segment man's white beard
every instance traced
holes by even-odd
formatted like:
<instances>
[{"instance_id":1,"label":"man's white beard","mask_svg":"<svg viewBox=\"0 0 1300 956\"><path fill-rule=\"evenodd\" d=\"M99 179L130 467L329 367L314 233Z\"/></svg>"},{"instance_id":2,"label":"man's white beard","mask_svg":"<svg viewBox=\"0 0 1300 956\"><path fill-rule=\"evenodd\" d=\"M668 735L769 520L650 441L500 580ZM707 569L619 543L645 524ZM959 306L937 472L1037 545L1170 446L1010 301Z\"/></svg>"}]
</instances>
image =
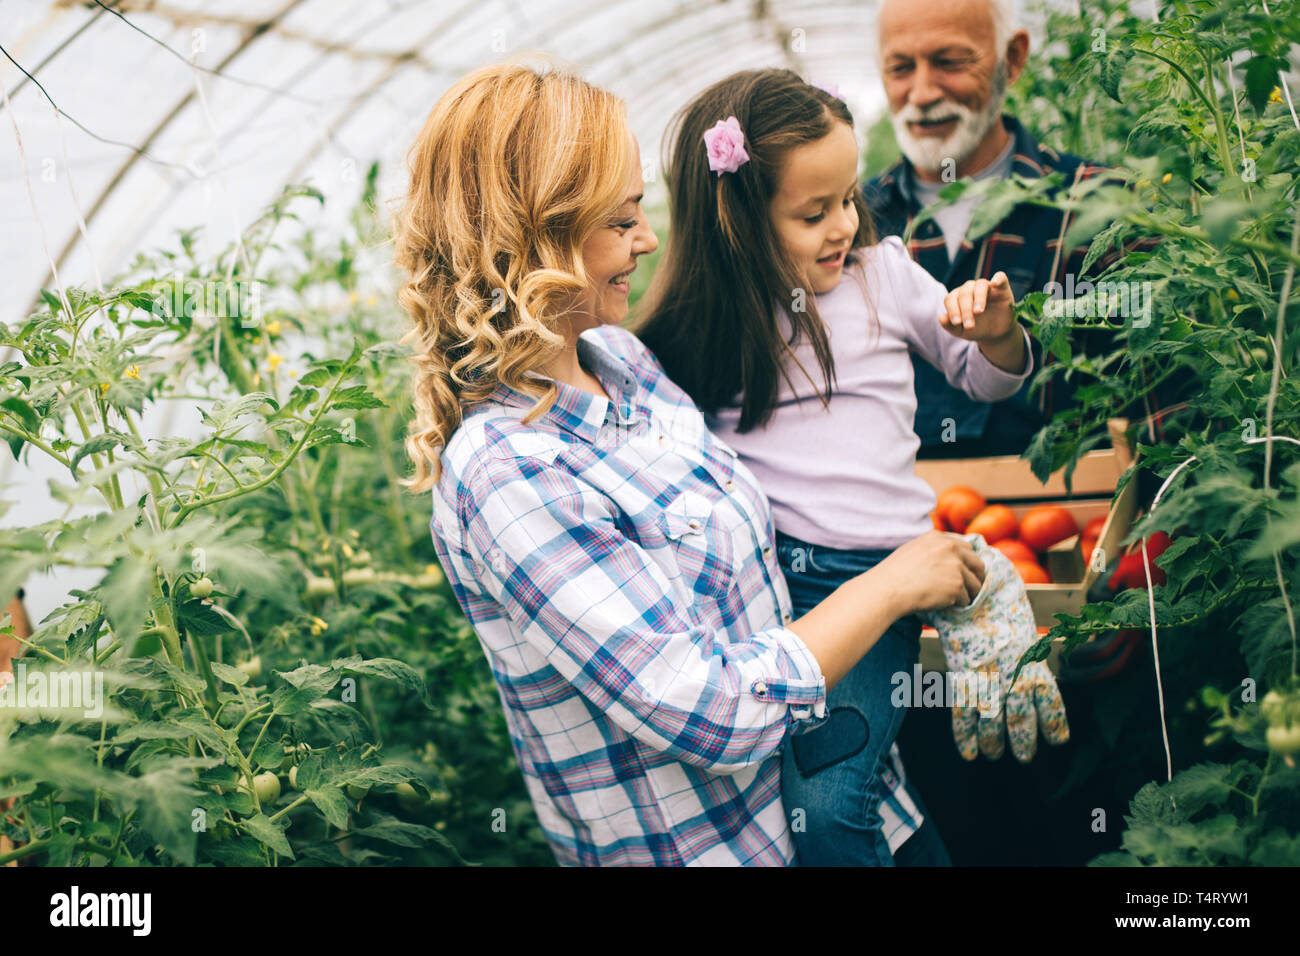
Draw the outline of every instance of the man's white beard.
<instances>
[{"instance_id":1,"label":"man's white beard","mask_svg":"<svg viewBox=\"0 0 1300 956\"><path fill-rule=\"evenodd\" d=\"M897 143L904 156L918 169L939 175L946 159L952 161L954 170L972 154L996 122L1000 121L1007 85L1006 61L1002 58L995 68L991 93L983 111L976 112L954 101L945 99L925 109L909 104L890 116ZM958 117L957 127L944 140L931 136L913 136L906 124L910 122Z\"/></svg>"}]
</instances>

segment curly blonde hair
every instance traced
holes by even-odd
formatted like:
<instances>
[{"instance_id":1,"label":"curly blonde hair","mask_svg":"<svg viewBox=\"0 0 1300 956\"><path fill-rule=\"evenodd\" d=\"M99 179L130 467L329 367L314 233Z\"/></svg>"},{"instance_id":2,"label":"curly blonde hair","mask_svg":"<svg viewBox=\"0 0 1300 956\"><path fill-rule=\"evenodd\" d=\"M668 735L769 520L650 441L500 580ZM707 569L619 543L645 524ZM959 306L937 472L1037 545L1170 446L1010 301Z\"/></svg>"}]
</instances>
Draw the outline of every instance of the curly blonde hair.
<instances>
[{"instance_id":1,"label":"curly blonde hair","mask_svg":"<svg viewBox=\"0 0 1300 956\"><path fill-rule=\"evenodd\" d=\"M636 158L623 100L553 63L512 62L483 67L458 81L436 102L408 154L409 188L395 222L396 265L408 275L397 297L415 325L400 341L414 343L414 419L404 445L415 466L414 477L400 483L413 493L429 491L441 477L440 454L461 422L463 409L490 396L500 383L539 399L522 421L530 422L550 408L558 393L554 382L527 377L545 367L566 344L564 314L591 283L581 257L581 245L618 210Z\"/></svg>"}]
</instances>

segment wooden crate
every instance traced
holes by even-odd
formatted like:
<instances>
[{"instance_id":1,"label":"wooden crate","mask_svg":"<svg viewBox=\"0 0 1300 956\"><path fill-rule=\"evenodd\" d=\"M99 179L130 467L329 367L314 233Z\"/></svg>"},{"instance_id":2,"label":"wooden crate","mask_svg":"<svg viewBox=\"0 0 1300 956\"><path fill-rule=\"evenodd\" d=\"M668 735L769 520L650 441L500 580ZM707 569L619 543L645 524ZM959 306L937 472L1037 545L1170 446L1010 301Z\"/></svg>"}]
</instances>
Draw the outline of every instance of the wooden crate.
<instances>
[{"instance_id":1,"label":"wooden crate","mask_svg":"<svg viewBox=\"0 0 1300 956\"><path fill-rule=\"evenodd\" d=\"M1060 505L1071 513L1081 528L1097 516L1107 516L1096 547L1111 557L1120 554L1120 543L1129 532L1137 509L1137 482L1131 482L1116 496L1115 491L1119 478L1132 463L1132 454L1125 440L1127 420L1115 419L1108 423L1112 448L1091 452L1080 458L1072 480L1072 494L1067 498L1062 469L1043 484L1033 475L1026 460L1012 457L917 461L916 471L938 494L955 485L965 485L978 491L991 503L1004 503L1020 518L1032 507L1045 504ZM1085 602L1087 592L1102 572L1083 563L1077 535L1053 548L1047 559L1055 570L1073 568L1080 575L1071 581L1054 578L1052 584L1030 584L1025 586L1040 634L1056 623L1056 613L1077 613ZM936 631L928 627L922 631L920 655L924 670L946 670ZM1056 641L1047 662L1055 673L1058 667L1061 641Z\"/></svg>"}]
</instances>

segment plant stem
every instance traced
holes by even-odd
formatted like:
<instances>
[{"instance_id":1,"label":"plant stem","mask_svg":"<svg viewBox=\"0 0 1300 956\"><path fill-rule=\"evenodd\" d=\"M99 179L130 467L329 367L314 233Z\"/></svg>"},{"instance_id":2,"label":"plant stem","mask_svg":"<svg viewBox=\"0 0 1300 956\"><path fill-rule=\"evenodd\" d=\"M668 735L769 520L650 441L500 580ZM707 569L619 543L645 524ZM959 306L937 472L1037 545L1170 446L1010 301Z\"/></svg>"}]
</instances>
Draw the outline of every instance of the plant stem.
<instances>
[{"instance_id":1,"label":"plant stem","mask_svg":"<svg viewBox=\"0 0 1300 956\"><path fill-rule=\"evenodd\" d=\"M204 507L258 490L276 480L287 468L292 461L302 450L316 425L328 406L330 400L348 372L346 369L340 372L326 397L321 401L311 423L312 427L304 430L303 434L287 453L285 458L266 476L250 485L202 499L196 502L190 502L180 509L170 527L176 527L191 513L199 508Z\"/></svg>"}]
</instances>

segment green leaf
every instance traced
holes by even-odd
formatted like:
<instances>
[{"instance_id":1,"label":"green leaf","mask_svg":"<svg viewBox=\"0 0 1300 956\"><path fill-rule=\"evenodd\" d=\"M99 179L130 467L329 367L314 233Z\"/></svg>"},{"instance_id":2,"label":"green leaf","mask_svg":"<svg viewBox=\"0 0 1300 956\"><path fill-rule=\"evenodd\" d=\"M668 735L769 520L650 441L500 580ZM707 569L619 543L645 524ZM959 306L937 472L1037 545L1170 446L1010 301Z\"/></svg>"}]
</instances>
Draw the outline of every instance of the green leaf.
<instances>
[{"instance_id":1,"label":"green leaf","mask_svg":"<svg viewBox=\"0 0 1300 956\"><path fill-rule=\"evenodd\" d=\"M270 404L273 408L278 409L278 404L274 397L264 392L253 392L230 401L217 401L209 412L200 409L201 419L219 432L242 416L255 412L264 404Z\"/></svg>"},{"instance_id":2,"label":"green leaf","mask_svg":"<svg viewBox=\"0 0 1300 956\"><path fill-rule=\"evenodd\" d=\"M296 713L307 707L314 701L324 696L337 684L341 676L338 671L318 665L308 664L286 673L276 672L289 686L281 686L272 694L272 702L275 713L284 715Z\"/></svg>"},{"instance_id":3,"label":"green leaf","mask_svg":"<svg viewBox=\"0 0 1300 956\"><path fill-rule=\"evenodd\" d=\"M298 384L306 388L320 387L329 383L335 376L336 372L332 372L325 368L314 368L302 376L299 380Z\"/></svg>"},{"instance_id":4,"label":"green leaf","mask_svg":"<svg viewBox=\"0 0 1300 956\"><path fill-rule=\"evenodd\" d=\"M30 404L17 396L12 396L0 401L0 407L8 410L20 419L25 429L30 433L35 434L39 431L40 423L40 418Z\"/></svg>"},{"instance_id":5,"label":"green leaf","mask_svg":"<svg viewBox=\"0 0 1300 956\"><path fill-rule=\"evenodd\" d=\"M283 747L279 739L272 739L266 736L250 756L251 761L259 768L278 770L284 758Z\"/></svg>"},{"instance_id":6,"label":"green leaf","mask_svg":"<svg viewBox=\"0 0 1300 956\"><path fill-rule=\"evenodd\" d=\"M212 662L211 667L214 674L218 679L239 687L243 686L249 682L249 676L237 668L218 662Z\"/></svg>"},{"instance_id":7,"label":"green leaf","mask_svg":"<svg viewBox=\"0 0 1300 956\"><path fill-rule=\"evenodd\" d=\"M230 622L214 610L213 606L204 604L200 599L184 602L177 609L177 623L192 635L203 636L225 633L235 629Z\"/></svg>"},{"instance_id":8,"label":"green leaf","mask_svg":"<svg viewBox=\"0 0 1300 956\"><path fill-rule=\"evenodd\" d=\"M233 867L262 867L266 864L260 844L252 839L237 839L220 843L204 842L204 852L216 862Z\"/></svg>"},{"instance_id":9,"label":"green leaf","mask_svg":"<svg viewBox=\"0 0 1300 956\"><path fill-rule=\"evenodd\" d=\"M155 578L155 567L143 557L133 554L127 554L114 561L97 589L98 595L116 637L127 647L131 647L143 627Z\"/></svg>"},{"instance_id":10,"label":"green leaf","mask_svg":"<svg viewBox=\"0 0 1300 956\"><path fill-rule=\"evenodd\" d=\"M339 668L346 673L376 677L396 682L405 689L422 697L427 696L427 687L423 678L419 672L404 662L388 658L376 658L354 663L344 660L335 660L332 667Z\"/></svg>"},{"instance_id":11,"label":"green leaf","mask_svg":"<svg viewBox=\"0 0 1300 956\"><path fill-rule=\"evenodd\" d=\"M387 407L383 401L369 392L365 385L357 385L337 391L330 402L330 408L337 409L363 409Z\"/></svg>"},{"instance_id":12,"label":"green leaf","mask_svg":"<svg viewBox=\"0 0 1300 956\"><path fill-rule=\"evenodd\" d=\"M1112 50L1102 67L1100 82L1103 89L1110 98L1117 102L1122 102L1120 94L1120 87L1125 69L1128 63L1133 57L1134 53L1131 49L1123 47Z\"/></svg>"},{"instance_id":13,"label":"green leaf","mask_svg":"<svg viewBox=\"0 0 1300 956\"><path fill-rule=\"evenodd\" d=\"M370 837L405 847L419 847L437 838L432 828L395 819L390 819L379 823L357 828L352 831L356 835Z\"/></svg>"},{"instance_id":14,"label":"green leaf","mask_svg":"<svg viewBox=\"0 0 1300 956\"><path fill-rule=\"evenodd\" d=\"M269 820L265 815L259 813L241 821L241 826L253 837L277 853L290 859L294 859L294 855L282 828Z\"/></svg>"},{"instance_id":15,"label":"green leaf","mask_svg":"<svg viewBox=\"0 0 1300 956\"><path fill-rule=\"evenodd\" d=\"M1273 58L1265 56L1256 56L1245 63L1244 70L1246 92L1253 108L1261 114L1265 109L1272 91L1278 84L1278 73L1279 65Z\"/></svg>"},{"instance_id":16,"label":"green leaf","mask_svg":"<svg viewBox=\"0 0 1300 956\"><path fill-rule=\"evenodd\" d=\"M176 739L183 740L197 739L214 750L225 751L228 741L202 717L197 719L165 720L153 722L142 722L123 729L112 738L113 744L123 744L139 740Z\"/></svg>"},{"instance_id":17,"label":"green leaf","mask_svg":"<svg viewBox=\"0 0 1300 956\"><path fill-rule=\"evenodd\" d=\"M320 811L331 825L343 829L347 828L348 814L348 805L343 791L336 786L329 785L322 788L306 789L302 791ZM298 777L298 784L302 788L302 770L300 766Z\"/></svg>"}]
</instances>

